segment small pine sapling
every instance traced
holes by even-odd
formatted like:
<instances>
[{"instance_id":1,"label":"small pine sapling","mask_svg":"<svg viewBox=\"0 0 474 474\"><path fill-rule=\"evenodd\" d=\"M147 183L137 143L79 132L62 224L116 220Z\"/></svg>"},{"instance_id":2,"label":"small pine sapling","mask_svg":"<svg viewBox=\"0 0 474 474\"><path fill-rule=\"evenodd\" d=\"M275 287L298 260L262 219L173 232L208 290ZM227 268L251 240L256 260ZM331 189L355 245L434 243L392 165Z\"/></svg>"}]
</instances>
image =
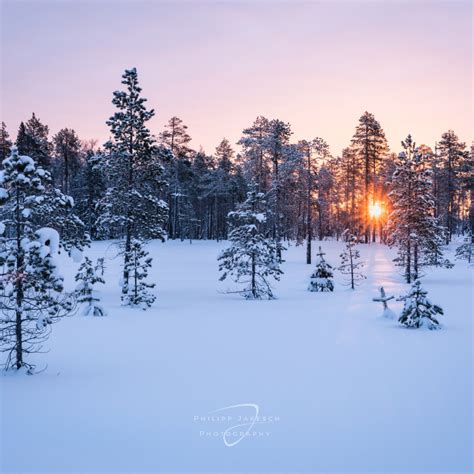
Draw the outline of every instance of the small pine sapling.
<instances>
[{"instance_id":1,"label":"small pine sapling","mask_svg":"<svg viewBox=\"0 0 474 474\"><path fill-rule=\"evenodd\" d=\"M347 237L346 246L344 250L341 254L341 264L338 270L343 274L349 276L348 284L353 290L358 283L358 282L366 278L359 270L364 266L364 262L357 262L360 258L360 252L355 246L357 242L357 238L350 234Z\"/></svg>"},{"instance_id":2,"label":"small pine sapling","mask_svg":"<svg viewBox=\"0 0 474 474\"><path fill-rule=\"evenodd\" d=\"M332 266L325 261L324 256L325 254L319 246L318 260L316 264L316 268L310 278L310 282L308 290L312 292L332 292L334 289L332 278L333 278Z\"/></svg>"},{"instance_id":3,"label":"small pine sapling","mask_svg":"<svg viewBox=\"0 0 474 474\"><path fill-rule=\"evenodd\" d=\"M75 277L75 279L78 284L75 291L78 303L84 304L82 315L87 316L91 315L96 316L106 316L107 314L105 309L100 304L100 293L93 288L97 283L106 284L103 278L104 270L104 258L99 258L94 266L93 262L87 257L85 257L84 261L79 268L78 272Z\"/></svg>"},{"instance_id":4,"label":"small pine sapling","mask_svg":"<svg viewBox=\"0 0 474 474\"><path fill-rule=\"evenodd\" d=\"M395 318L395 314L388 306L387 302L394 298L394 296L387 296L383 287L380 287L379 292L380 290L380 297L373 298L372 301L377 302L382 302L383 306L382 318L383 317L389 319L393 319Z\"/></svg>"},{"instance_id":5,"label":"small pine sapling","mask_svg":"<svg viewBox=\"0 0 474 474\"><path fill-rule=\"evenodd\" d=\"M143 247L143 241L139 239L132 239L130 245L129 254L126 260L127 270L129 276L129 280L124 282L122 290L122 304L130 306L139 307L145 310L152 305L157 298L147 290L155 287L155 283L147 283L146 279L148 275L148 270L152 265L152 259Z\"/></svg>"},{"instance_id":6,"label":"small pine sapling","mask_svg":"<svg viewBox=\"0 0 474 474\"><path fill-rule=\"evenodd\" d=\"M417 328L426 327L431 330L440 328L440 324L437 319L437 315L444 315L442 308L431 303L427 297L427 292L421 287L421 283L419 279L416 279L413 283L407 295L400 297L399 300L404 301L404 307L400 316L399 322L406 327L411 328Z\"/></svg>"},{"instance_id":7,"label":"small pine sapling","mask_svg":"<svg viewBox=\"0 0 474 474\"><path fill-rule=\"evenodd\" d=\"M254 189L247 194L247 200L239 206L237 210L229 213L229 218L231 230L229 234L230 247L224 250L218 258L219 264L219 271L223 272L220 278L221 282L231 275L235 282L244 285L243 289L235 291L247 299L275 298L268 280L272 278L278 281L282 273L278 251L279 247L277 242L267 236L265 230L265 224L267 220L266 207L263 193L259 193Z\"/></svg>"}]
</instances>

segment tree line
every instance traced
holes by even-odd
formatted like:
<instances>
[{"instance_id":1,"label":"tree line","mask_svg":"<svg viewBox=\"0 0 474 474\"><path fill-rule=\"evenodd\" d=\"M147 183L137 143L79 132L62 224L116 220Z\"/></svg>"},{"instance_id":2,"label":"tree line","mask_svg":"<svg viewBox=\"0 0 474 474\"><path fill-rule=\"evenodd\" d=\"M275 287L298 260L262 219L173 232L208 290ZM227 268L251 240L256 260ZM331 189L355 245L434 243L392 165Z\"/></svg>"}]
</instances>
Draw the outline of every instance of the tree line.
<instances>
[{"instance_id":1,"label":"tree line","mask_svg":"<svg viewBox=\"0 0 474 474\"><path fill-rule=\"evenodd\" d=\"M242 292L247 298L272 297L268 278L279 278L286 242L306 243L306 263L311 263L314 237L344 239L348 249L341 270L351 275L352 288L357 274L355 243L379 240L398 249L397 262L403 267L406 282L417 281L424 265L452 266L442 252L456 234L465 234L465 241L457 250L457 257L472 260L474 218L473 147L469 151L452 130L445 132L435 146L417 145L410 135L402 141L399 155L390 151L381 124L367 111L360 118L349 146L338 156L332 155L326 142L320 137L293 142L290 123L260 116L242 132L237 153L225 137L212 155L191 149L188 128L178 117L172 117L158 137L152 134L147 123L155 114L142 94L135 67L122 74L122 89L113 93L114 114L107 120L111 138L99 148L94 141L81 141L74 130L66 127L49 139L49 128L35 115L20 124L14 144L3 121L0 128L0 312L0 350L8 352L7 366L24 367L24 353L37 351L49 333L51 323L71 311L76 299L65 293L53 257L60 247L74 258L92 240L117 238L122 259L121 297L123 304L146 309L154 302L153 283L146 281L152 260L145 247L148 239L230 239L231 245L219 259L223 279L230 275L236 280L250 285ZM90 286L100 281L103 263L84 262L80 299L89 303L89 313L105 313L97 306Z\"/></svg>"}]
</instances>

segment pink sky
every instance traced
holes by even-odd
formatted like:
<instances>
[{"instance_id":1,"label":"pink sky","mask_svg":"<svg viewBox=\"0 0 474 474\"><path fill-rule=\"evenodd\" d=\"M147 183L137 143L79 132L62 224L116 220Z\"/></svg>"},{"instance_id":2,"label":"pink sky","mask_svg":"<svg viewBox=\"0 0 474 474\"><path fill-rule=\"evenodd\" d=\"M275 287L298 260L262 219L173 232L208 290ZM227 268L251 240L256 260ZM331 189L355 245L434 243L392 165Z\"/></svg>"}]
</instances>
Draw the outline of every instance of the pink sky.
<instances>
[{"instance_id":1,"label":"pink sky","mask_svg":"<svg viewBox=\"0 0 474 474\"><path fill-rule=\"evenodd\" d=\"M421 1L417 2L345 1L322 2L190 1L184 2L132 1L56 2L50 1L24 2L4 0L2 4L2 117L13 137L21 120L27 120L33 111L55 132L64 127L73 127L83 139L96 138L101 143L109 136L105 121L113 111L111 100L113 90L120 88L120 76L125 68L137 67L144 95L157 113L149 125L156 135L172 115L177 115L188 125L194 147L202 146L210 153L225 135L234 144L258 114L292 123L295 140L320 136L326 139L335 155L349 143L359 116L366 110L374 113L384 129L392 149L398 152L400 140L411 132L417 142L431 145L449 128L454 129L464 141L472 141L472 4L468 1Z\"/></svg>"}]
</instances>

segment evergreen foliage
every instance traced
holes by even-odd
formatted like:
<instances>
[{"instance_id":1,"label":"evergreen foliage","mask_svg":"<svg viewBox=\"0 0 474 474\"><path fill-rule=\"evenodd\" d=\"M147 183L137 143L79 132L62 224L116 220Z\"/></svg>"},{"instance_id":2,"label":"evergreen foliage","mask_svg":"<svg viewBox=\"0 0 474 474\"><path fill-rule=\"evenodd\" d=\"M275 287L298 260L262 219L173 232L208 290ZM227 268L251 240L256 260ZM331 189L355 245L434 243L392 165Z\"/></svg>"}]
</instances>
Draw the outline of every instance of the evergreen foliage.
<instances>
[{"instance_id":1,"label":"evergreen foliage","mask_svg":"<svg viewBox=\"0 0 474 474\"><path fill-rule=\"evenodd\" d=\"M237 210L230 213L229 217L231 229L229 234L230 246L222 252L219 258L219 269L222 273L220 280L224 280L231 275L235 282L244 286L242 290L236 291L247 299L258 299L267 298L271 300L274 296L269 281L270 277L278 280L283 272L280 268L278 254L278 246L276 242L265 235L264 226L267 218L266 213L266 205L263 193L258 193L255 188L247 194L247 200L239 206Z\"/></svg>"},{"instance_id":2,"label":"evergreen foliage","mask_svg":"<svg viewBox=\"0 0 474 474\"><path fill-rule=\"evenodd\" d=\"M95 264L86 256L79 268L78 272L75 277L75 281L78 282L75 292L77 298L77 302L84 305L83 311L83 315L87 316L91 315L96 316L105 316L107 312L100 303L100 297L99 292L94 288L98 283L105 284L105 281L103 277L104 271L104 258L99 258Z\"/></svg>"},{"instance_id":3,"label":"evergreen foliage","mask_svg":"<svg viewBox=\"0 0 474 474\"><path fill-rule=\"evenodd\" d=\"M310 278L310 282L308 290L314 292L322 292L327 291L332 292L334 289L334 285L332 280L333 274L331 265L326 262L324 258L325 252L324 254L320 246L319 248L318 259L315 270Z\"/></svg>"},{"instance_id":4,"label":"evergreen foliage","mask_svg":"<svg viewBox=\"0 0 474 474\"><path fill-rule=\"evenodd\" d=\"M0 202L1 206L0 249L0 350L7 353L6 368L20 368L25 367L31 372L35 367L25 359L28 354L40 351L43 344L49 336L51 329L51 324L72 311L74 303L73 298L63 292L63 280L56 267L55 256L59 250L60 240L58 232L54 229L40 226L46 216L53 215L68 199L50 201L46 193L46 186L51 180L49 173L43 169L30 157L20 155L16 147L12 147L11 155L2 162L3 169L0 175Z\"/></svg>"},{"instance_id":5,"label":"evergreen foliage","mask_svg":"<svg viewBox=\"0 0 474 474\"><path fill-rule=\"evenodd\" d=\"M360 271L364 264L363 262L359 262L360 256L360 251L355 247L358 241L356 237L349 233L345 233L346 243L345 250L341 254L341 264L338 270L343 274L349 276L348 281L348 285L353 289L355 289L356 285L362 280L366 278Z\"/></svg>"},{"instance_id":6,"label":"evergreen foliage","mask_svg":"<svg viewBox=\"0 0 474 474\"><path fill-rule=\"evenodd\" d=\"M411 328L417 328L426 327L429 329L440 329L440 324L438 320L438 315L443 315L443 310L438 306L430 302L427 297L427 292L421 287L421 283L419 279L415 279L407 295L401 297L400 300L404 301L404 307L400 316L399 322L406 327Z\"/></svg>"}]
</instances>

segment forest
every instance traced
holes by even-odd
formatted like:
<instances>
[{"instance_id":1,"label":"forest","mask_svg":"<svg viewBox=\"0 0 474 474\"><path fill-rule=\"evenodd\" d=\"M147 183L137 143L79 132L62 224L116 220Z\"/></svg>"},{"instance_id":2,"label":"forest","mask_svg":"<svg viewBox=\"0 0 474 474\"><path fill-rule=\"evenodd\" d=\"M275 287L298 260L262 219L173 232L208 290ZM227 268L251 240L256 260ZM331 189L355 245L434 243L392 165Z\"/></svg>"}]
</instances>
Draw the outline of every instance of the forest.
<instances>
[{"instance_id":1,"label":"forest","mask_svg":"<svg viewBox=\"0 0 474 474\"><path fill-rule=\"evenodd\" d=\"M48 336L51 323L72 310L78 303L88 303L87 312L99 315L107 313L93 296L93 284L103 282L103 258L94 264L87 256L76 278L81 287L72 294L63 292L62 278L58 277L52 253L59 247L74 258L82 259L81 252L95 240L119 240L122 264L121 296L122 304L147 308L157 299L147 276L153 260L146 249L149 240L228 240L233 244L218 257L222 280L229 277L248 286L234 291L249 299L274 298L269 279L279 279L287 242L305 246L306 264L312 264L312 242L333 239L348 243L339 270L350 275L350 287L355 289L359 266L357 244L381 243L397 249L396 265L400 266L406 282L418 284L424 267L453 267L443 251L454 238L462 237L455 256L471 263L474 233L473 146L469 150L452 129L445 132L435 144L417 144L409 133L401 142L400 150L390 151L382 126L370 112L364 112L355 127L351 142L336 156L321 136L293 143L291 125L279 119L258 116L235 145L223 138L212 155L191 148L187 126L175 116L156 137L146 124L156 114L143 97L136 68L126 70L122 77L123 90L113 92L113 104L117 110L106 122L110 129L110 140L100 146L93 140L81 140L72 128L63 128L50 138L48 127L33 113L31 118L20 124L14 143L2 121L0 147L2 163L0 264L3 268L0 289L2 293L1 346L8 353L6 366L23 367L23 354L37 351ZM321 248L312 288L316 291L333 290L328 273ZM408 325L421 326L421 317ZM412 297L422 290L414 287ZM431 327L438 325L430 316Z\"/></svg>"}]
</instances>

